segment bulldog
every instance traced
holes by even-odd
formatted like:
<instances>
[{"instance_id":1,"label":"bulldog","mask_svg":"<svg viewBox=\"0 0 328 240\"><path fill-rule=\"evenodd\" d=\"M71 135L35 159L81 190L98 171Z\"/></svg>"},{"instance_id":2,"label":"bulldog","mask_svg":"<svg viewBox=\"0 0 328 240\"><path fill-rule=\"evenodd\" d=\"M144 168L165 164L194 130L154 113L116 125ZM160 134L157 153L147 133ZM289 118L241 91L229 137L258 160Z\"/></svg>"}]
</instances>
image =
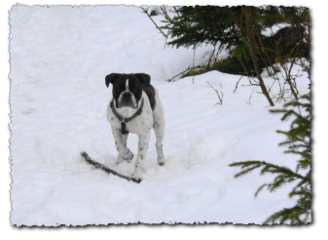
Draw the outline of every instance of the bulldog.
<instances>
[{"instance_id":1,"label":"bulldog","mask_svg":"<svg viewBox=\"0 0 328 240\"><path fill-rule=\"evenodd\" d=\"M163 142L165 126L164 113L157 89L150 84L151 79L149 75L144 73L130 74L111 73L105 77L105 82L108 89L109 84L113 84L112 93L113 98L109 103L107 109L107 119L111 126L112 134L113 134L118 155L116 162L118 164L124 161L131 162L134 156L127 146L127 139L130 132L138 135L138 151L132 178L139 180L142 179L143 164L146 157L150 139L151 131L153 127L156 137L157 162L160 166L164 166Z\"/></svg>"}]
</instances>

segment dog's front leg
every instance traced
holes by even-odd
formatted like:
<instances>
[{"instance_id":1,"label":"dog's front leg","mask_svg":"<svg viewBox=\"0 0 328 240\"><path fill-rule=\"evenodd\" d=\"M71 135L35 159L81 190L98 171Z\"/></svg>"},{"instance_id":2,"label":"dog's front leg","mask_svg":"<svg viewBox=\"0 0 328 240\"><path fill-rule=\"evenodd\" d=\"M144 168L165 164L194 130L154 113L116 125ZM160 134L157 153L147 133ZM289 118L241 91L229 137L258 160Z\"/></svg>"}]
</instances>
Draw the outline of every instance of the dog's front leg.
<instances>
[{"instance_id":1,"label":"dog's front leg","mask_svg":"<svg viewBox=\"0 0 328 240\"><path fill-rule=\"evenodd\" d=\"M126 146L126 144L127 136L123 136L120 129L118 129L112 126L112 131L115 141L116 148L119 153L118 158L117 156L116 164L123 162L123 160L130 162L133 158L133 154Z\"/></svg>"},{"instance_id":2,"label":"dog's front leg","mask_svg":"<svg viewBox=\"0 0 328 240\"><path fill-rule=\"evenodd\" d=\"M141 180L142 178L142 173L144 161L146 156L149 144L150 136L150 129L143 134L138 135L139 139L138 146L138 153L135 165L134 173L133 173L132 177L136 179Z\"/></svg>"}]
</instances>

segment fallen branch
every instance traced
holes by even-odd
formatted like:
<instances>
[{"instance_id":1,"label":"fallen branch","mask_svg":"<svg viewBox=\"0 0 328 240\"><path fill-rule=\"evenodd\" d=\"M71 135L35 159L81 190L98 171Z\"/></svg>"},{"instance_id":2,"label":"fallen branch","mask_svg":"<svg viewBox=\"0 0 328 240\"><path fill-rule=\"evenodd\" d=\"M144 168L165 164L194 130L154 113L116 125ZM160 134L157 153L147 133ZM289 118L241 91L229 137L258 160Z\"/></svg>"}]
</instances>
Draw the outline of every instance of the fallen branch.
<instances>
[{"instance_id":1,"label":"fallen branch","mask_svg":"<svg viewBox=\"0 0 328 240\"><path fill-rule=\"evenodd\" d=\"M198 68L202 68L200 66L197 66L193 67L189 67L183 71L179 73L170 79L166 81L170 82L176 77L186 72L186 71Z\"/></svg>"},{"instance_id":2,"label":"fallen branch","mask_svg":"<svg viewBox=\"0 0 328 240\"><path fill-rule=\"evenodd\" d=\"M141 179L137 179L123 175L105 166L104 165L93 160L92 160L86 152L81 152L82 157L86 160L86 162L98 169L100 169L104 171L109 174L112 174L116 176L127 180L128 181L132 181L138 183L142 182L141 181Z\"/></svg>"}]
</instances>

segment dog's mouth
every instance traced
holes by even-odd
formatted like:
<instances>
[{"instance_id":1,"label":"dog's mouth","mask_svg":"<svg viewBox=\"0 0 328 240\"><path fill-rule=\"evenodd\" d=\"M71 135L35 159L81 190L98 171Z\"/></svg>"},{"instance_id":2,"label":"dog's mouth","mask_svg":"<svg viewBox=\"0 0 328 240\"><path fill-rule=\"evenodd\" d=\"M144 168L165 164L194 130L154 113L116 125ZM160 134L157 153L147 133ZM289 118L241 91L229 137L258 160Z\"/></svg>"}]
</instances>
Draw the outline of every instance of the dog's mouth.
<instances>
[{"instance_id":1,"label":"dog's mouth","mask_svg":"<svg viewBox=\"0 0 328 240\"><path fill-rule=\"evenodd\" d=\"M138 107L137 104L136 100L134 96L134 95L129 92L123 92L119 97L118 101L118 105L119 109L121 107L130 107L136 109Z\"/></svg>"}]
</instances>

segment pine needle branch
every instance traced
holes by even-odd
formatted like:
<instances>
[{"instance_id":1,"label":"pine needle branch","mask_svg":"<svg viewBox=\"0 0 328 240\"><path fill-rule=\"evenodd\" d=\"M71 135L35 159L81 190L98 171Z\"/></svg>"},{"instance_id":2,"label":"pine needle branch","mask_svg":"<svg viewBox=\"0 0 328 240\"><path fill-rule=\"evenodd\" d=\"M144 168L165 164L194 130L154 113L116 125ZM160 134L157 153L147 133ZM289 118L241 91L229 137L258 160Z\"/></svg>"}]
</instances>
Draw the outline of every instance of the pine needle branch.
<instances>
[{"instance_id":1,"label":"pine needle branch","mask_svg":"<svg viewBox=\"0 0 328 240\"><path fill-rule=\"evenodd\" d=\"M294 197L298 198L297 203L293 208L284 208L284 209L271 215L264 223L267 224L272 223L305 224L309 223L309 219L311 219L312 213L311 207L312 203L311 180L311 162L312 157L311 148L311 137L310 132L312 115L311 117L311 104L298 102L301 100L305 100L310 101L310 94L300 97L298 101L293 101L284 105L285 108L281 110L271 110L272 113L283 113L282 121L290 117L296 117L292 120L289 131L282 131L278 130L277 132L286 136L287 140L279 144L279 146L287 146L286 154L295 154L300 156L300 159L297 161L296 170L294 171L286 167L273 164L262 161L249 161L232 163L228 166L236 167L240 167L241 171L234 176L237 178L244 175L256 169L261 169L260 174L262 175L268 173L274 174L275 177L271 183L262 184L255 193L255 198L265 188L270 192L272 192L284 185L291 182L298 181L289 194L290 198ZM301 111L297 112L292 109L285 109L288 107L296 107L305 108L306 116L302 116ZM300 174L299 169L308 170L306 173Z\"/></svg>"}]
</instances>

